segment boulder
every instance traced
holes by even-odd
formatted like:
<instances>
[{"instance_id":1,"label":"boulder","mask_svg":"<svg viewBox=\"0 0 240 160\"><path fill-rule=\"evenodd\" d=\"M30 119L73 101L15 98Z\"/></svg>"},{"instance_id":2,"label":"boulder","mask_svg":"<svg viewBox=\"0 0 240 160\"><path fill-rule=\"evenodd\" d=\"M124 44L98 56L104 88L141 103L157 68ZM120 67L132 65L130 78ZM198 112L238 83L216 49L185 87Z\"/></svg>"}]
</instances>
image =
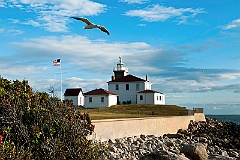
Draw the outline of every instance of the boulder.
<instances>
[{"instance_id":1,"label":"boulder","mask_svg":"<svg viewBox=\"0 0 240 160\"><path fill-rule=\"evenodd\" d=\"M195 143L193 144L183 144L183 147L181 148L181 152L185 154L185 156L195 160L206 160L208 159L208 155L205 147L202 143Z\"/></svg>"}]
</instances>

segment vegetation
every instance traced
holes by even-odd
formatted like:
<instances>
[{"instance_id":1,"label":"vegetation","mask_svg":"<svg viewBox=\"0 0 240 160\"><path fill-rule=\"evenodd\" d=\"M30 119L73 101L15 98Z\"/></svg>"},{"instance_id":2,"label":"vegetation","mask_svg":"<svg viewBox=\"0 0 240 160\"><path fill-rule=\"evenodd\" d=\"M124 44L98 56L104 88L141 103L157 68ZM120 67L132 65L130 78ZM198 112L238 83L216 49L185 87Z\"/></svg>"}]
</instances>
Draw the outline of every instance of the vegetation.
<instances>
[{"instance_id":1,"label":"vegetation","mask_svg":"<svg viewBox=\"0 0 240 160\"><path fill-rule=\"evenodd\" d=\"M51 97L45 92L33 92L32 89L25 80L21 82L17 80L13 82L0 77L0 159L85 159L98 159L104 148L97 143L87 139L87 136L94 130L94 126L91 124L91 120L88 114L82 114L80 110L75 110L69 101L63 102L59 99L55 97Z\"/></svg>"},{"instance_id":2,"label":"vegetation","mask_svg":"<svg viewBox=\"0 0 240 160\"><path fill-rule=\"evenodd\" d=\"M124 105L118 105L112 106L108 108L87 109L85 109L85 112L89 114L93 120L102 119L125 118L136 118L147 117L166 116L183 116L188 115L188 110L185 108L174 105L146 105L130 104L126 104Z\"/></svg>"}]
</instances>

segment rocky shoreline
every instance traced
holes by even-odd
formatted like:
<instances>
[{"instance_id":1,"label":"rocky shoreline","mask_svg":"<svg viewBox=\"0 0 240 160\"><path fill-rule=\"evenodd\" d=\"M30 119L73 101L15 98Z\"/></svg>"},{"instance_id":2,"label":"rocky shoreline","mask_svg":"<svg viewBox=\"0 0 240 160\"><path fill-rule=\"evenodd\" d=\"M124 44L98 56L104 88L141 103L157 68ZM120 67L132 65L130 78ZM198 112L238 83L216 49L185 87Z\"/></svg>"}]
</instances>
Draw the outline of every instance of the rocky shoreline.
<instances>
[{"instance_id":1,"label":"rocky shoreline","mask_svg":"<svg viewBox=\"0 0 240 160\"><path fill-rule=\"evenodd\" d=\"M175 134L166 134L162 136L158 137L151 135L143 135L131 137L127 137L115 139L115 141L109 140L110 141L100 142L107 148L103 155L102 159L111 160L116 160L120 159L125 160L157 160L161 159L166 160L214 160L218 159L231 160L240 160L240 125L233 123L226 122L222 122L206 117L206 122L190 122L187 130L180 130Z\"/></svg>"}]
</instances>

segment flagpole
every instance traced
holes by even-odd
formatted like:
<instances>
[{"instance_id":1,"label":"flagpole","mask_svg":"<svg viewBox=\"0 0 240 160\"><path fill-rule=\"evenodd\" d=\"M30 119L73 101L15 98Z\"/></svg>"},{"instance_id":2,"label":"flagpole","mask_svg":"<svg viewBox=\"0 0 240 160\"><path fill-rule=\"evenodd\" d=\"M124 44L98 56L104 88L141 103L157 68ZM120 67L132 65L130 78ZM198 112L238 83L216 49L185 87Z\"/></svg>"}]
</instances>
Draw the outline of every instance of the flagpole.
<instances>
[{"instance_id":1,"label":"flagpole","mask_svg":"<svg viewBox=\"0 0 240 160\"><path fill-rule=\"evenodd\" d=\"M61 89L60 93L60 97L61 101L63 100L62 95L62 69L61 65L62 67L61 60L62 59L58 59L53 61L53 66L60 66L60 91Z\"/></svg>"},{"instance_id":2,"label":"flagpole","mask_svg":"<svg viewBox=\"0 0 240 160\"><path fill-rule=\"evenodd\" d=\"M61 93L60 97L62 102L62 66L61 68L62 64L62 61L60 61L60 72L61 80L60 78L61 88L61 92L60 95ZM61 60L61 59L60 58L60 60Z\"/></svg>"}]
</instances>

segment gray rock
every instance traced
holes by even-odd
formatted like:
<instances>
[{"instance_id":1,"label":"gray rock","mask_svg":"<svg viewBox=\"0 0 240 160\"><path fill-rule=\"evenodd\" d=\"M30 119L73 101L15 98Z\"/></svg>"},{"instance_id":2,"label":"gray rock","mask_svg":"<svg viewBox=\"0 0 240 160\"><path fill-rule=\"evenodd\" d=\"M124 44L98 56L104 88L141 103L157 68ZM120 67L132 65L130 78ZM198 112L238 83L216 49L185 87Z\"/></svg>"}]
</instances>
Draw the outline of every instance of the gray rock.
<instances>
[{"instance_id":1,"label":"gray rock","mask_svg":"<svg viewBox=\"0 0 240 160\"><path fill-rule=\"evenodd\" d=\"M225 157L229 157L228 153L227 152L227 151L222 150L221 152L220 150L220 155L221 155Z\"/></svg>"},{"instance_id":2,"label":"gray rock","mask_svg":"<svg viewBox=\"0 0 240 160\"><path fill-rule=\"evenodd\" d=\"M234 157L238 158L239 157L239 153L235 151L229 151L229 155L230 157Z\"/></svg>"},{"instance_id":3,"label":"gray rock","mask_svg":"<svg viewBox=\"0 0 240 160\"><path fill-rule=\"evenodd\" d=\"M128 137L127 140L129 143L133 143L133 138L132 137Z\"/></svg>"},{"instance_id":4,"label":"gray rock","mask_svg":"<svg viewBox=\"0 0 240 160\"><path fill-rule=\"evenodd\" d=\"M169 157L169 159L180 160L190 160L190 159L182 155L173 153L170 152Z\"/></svg>"},{"instance_id":5,"label":"gray rock","mask_svg":"<svg viewBox=\"0 0 240 160\"><path fill-rule=\"evenodd\" d=\"M145 141L146 140L146 136L141 134L140 137L141 139Z\"/></svg>"},{"instance_id":6,"label":"gray rock","mask_svg":"<svg viewBox=\"0 0 240 160\"><path fill-rule=\"evenodd\" d=\"M139 137L138 139L137 137L137 141L141 143L144 143L144 140L143 139Z\"/></svg>"},{"instance_id":7,"label":"gray rock","mask_svg":"<svg viewBox=\"0 0 240 160\"><path fill-rule=\"evenodd\" d=\"M227 157L220 155L212 155L208 157L208 160L236 160L236 158L228 157Z\"/></svg>"},{"instance_id":8,"label":"gray rock","mask_svg":"<svg viewBox=\"0 0 240 160\"><path fill-rule=\"evenodd\" d=\"M117 150L118 149L114 146L110 146L109 149L111 151L115 153Z\"/></svg>"},{"instance_id":9,"label":"gray rock","mask_svg":"<svg viewBox=\"0 0 240 160\"><path fill-rule=\"evenodd\" d=\"M199 143L194 143L196 144L183 144L183 147L181 148L181 152L185 154L187 158L188 157L189 157L195 160L206 160L208 159L208 155L206 151L206 149L203 144Z\"/></svg>"}]
</instances>

